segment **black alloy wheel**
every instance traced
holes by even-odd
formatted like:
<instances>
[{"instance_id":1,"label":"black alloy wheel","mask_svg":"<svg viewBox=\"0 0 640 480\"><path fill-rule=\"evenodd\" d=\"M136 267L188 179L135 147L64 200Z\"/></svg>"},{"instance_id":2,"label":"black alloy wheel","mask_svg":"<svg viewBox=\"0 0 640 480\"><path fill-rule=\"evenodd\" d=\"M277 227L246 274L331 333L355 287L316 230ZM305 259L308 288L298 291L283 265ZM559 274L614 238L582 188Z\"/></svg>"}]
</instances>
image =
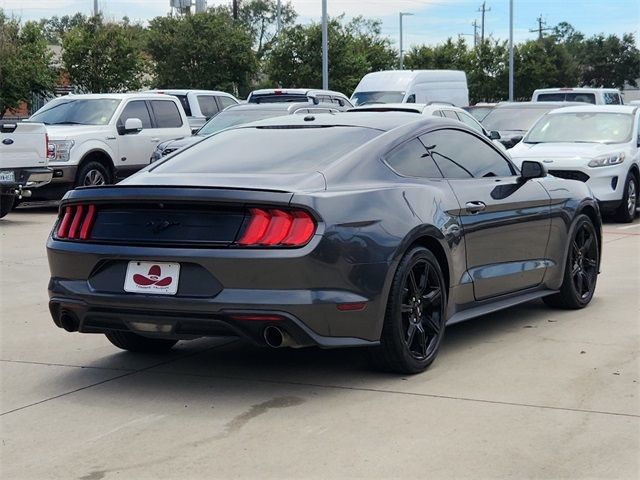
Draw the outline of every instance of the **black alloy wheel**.
<instances>
[{"instance_id":1,"label":"black alloy wheel","mask_svg":"<svg viewBox=\"0 0 640 480\"><path fill-rule=\"evenodd\" d=\"M545 302L552 306L570 309L577 309L585 307L591 300L594 295L599 267L599 252L598 238L595 228L590 218L585 215L581 215L577 218L571 241L563 282L559 293L544 298Z\"/></svg>"},{"instance_id":2,"label":"black alloy wheel","mask_svg":"<svg viewBox=\"0 0 640 480\"><path fill-rule=\"evenodd\" d=\"M394 279L388 304L381 340L381 347L372 352L375 361L387 369L401 373L418 373L425 370L436 358L444 333L445 326L446 296L444 277L438 262L434 255L428 250L422 247L416 247L409 252L400 263Z\"/></svg>"}]
</instances>

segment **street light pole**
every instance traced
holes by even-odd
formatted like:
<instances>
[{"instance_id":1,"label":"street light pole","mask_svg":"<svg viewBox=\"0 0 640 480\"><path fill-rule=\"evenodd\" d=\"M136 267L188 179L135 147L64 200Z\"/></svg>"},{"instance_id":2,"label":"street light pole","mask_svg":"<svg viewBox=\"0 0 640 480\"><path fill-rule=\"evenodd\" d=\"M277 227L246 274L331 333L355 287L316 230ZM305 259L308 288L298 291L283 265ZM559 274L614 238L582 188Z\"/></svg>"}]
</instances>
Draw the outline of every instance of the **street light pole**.
<instances>
[{"instance_id":1,"label":"street light pole","mask_svg":"<svg viewBox=\"0 0 640 480\"><path fill-rule=\"evenodd\" d=\"M281 5L281 0L277 0L277 33L281 33L280 32L282 24L281 17L282 12Z\"/></svg>"},{"instance_id":2,"label":"street light pole","mask_svg":"<svg viewBox=\"0 0 640 480\"><path fill-rule=\"evenodd\" d=\"M327 0L322 0L322 77L323 89L326 90L328 89L328 30L327 7Z\"/></svg>"},{"instance_id":3,"label":"street light pole","mask_svg":"<svg viewBox=\"0 0 640 480\"><path fill-rule=\"evenodd\" d=\"M509 101L512 102L514 101L514 61L513 38L513 0L510 0L509 5Z\"/></svg>"},{"instance_id":4,"label":"street light pole","mask_svg":"<svg viewBox=\"0 0 640 480\"><path fill-rule=\"evenodd\" d=\"M399 63L399 69L403 71L403 17L406 16L412 16L413 14L411 13L399 12L399 46L400 50Z\"/></svg>"}]
</instances>

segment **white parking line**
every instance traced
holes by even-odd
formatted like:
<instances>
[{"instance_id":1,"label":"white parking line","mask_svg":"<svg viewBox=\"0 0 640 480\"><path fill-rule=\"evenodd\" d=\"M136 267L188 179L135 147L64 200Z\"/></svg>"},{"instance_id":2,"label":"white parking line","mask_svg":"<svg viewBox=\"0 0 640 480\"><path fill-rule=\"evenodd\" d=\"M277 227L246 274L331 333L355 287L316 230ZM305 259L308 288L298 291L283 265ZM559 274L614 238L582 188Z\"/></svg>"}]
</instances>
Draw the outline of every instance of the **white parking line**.
<instances>
[{"instance_id":1,"label":"white parking line","mask_svg":"<svg viewBox=\"0 0 640 480\"><path fill-rule=\"evenodd\" d=\"M618 228L618 229L622 230L633 229L631 228L636 228L640 227L640 223L633 223L635 224L619 227Z\"/></svg>"}]
</instances>

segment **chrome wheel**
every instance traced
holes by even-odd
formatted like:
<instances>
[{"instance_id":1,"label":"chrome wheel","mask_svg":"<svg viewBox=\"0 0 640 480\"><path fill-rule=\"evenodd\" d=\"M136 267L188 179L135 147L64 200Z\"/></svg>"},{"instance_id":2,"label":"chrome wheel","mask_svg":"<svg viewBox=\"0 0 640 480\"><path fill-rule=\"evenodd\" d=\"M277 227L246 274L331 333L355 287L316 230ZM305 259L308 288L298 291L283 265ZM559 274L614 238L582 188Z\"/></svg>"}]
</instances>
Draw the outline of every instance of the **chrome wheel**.
<instances>
[{"instance_id":1,"label":"chrome wheel","mask_svg":"<svg viewBox=\"0 0 640 480\"><path fill-rule=\"evenodd\" d=\"M632 180L628 182L627 199L627 210L630 216L634 217L637 205L637 194L635 181Z\"/></svg>"},{"instance_id":2,"label":"chrome wheel","mask_svg":"<svg viewBox=\"0 0 640 480\"><path fill-rule=\"evenodd\" d=\"M403 296L401 306L402 329L404 333L404 342L410 353L416 360L423 360L430 356L438 346L443 327L444 305L440 279L436 270L424 259L417 259L408 270L404 281Z\"/></svg>"},{"instance_id":3,"label":"chrome wheel","mask_svg":"<svg viewBox=\"0 0 640 480\"><path fill-rule=\"evenodd\" d=\"M87 171L83 179L82 186L97 186L104 185L107 183L103 173L96 169L92 169Z\"/></svg>"}]
</instances>

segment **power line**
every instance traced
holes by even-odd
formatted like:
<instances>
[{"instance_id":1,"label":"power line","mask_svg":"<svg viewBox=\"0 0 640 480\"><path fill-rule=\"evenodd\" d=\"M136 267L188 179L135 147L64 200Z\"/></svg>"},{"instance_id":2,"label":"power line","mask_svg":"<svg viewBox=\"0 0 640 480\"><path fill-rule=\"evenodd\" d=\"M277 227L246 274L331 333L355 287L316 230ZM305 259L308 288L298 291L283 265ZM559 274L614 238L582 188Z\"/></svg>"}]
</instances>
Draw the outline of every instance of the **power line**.
<instances>
[{"instance_id":1,"label":"power line","mask_svg":"<svg viewBox=\"0 0 640 480\"><path fill-rule=\"evenodd\" d=\"M546 27L546 22L542 19L542 14L536 19L538 23L538 27L533 29L530 29L529 32L538 32L538 39L541 40L543 39L543 31L550 31L554 29L551 27Z\"/></svg>"}]
</instances>

